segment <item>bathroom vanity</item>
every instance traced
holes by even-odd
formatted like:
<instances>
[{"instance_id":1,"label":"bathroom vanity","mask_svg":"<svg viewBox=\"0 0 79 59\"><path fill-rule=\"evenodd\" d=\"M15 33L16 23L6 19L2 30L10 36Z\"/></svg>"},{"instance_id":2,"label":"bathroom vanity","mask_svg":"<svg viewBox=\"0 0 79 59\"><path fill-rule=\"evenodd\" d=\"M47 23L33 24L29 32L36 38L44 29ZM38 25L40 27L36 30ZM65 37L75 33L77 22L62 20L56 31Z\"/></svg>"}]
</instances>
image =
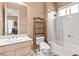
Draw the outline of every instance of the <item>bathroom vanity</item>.
<instances>
[{"instance_id":1,"label":"bathroom vanity","mask_svg":"<svg viewBox=\"0 0 79 59\"><path fill-rule=\"evenodd\" d=\"M32 48L31 50L32 44L32 39L27 36L27 18L28 20L27 13L27 7L22 5L20 5L16 3L1 3L0 6L1 13L0 14L1 15L0 20L1 18L0 25L0 56L21 56L32 55Z\"/></svg>"},{"instance_id":2,"label":"bathroom vanity","mask_svg":"<svg viewBox=\"0 0 79 59\"><path fill-rule=\"evenodd\" d=\"M0 56L27 56L30 55L28 56L32 55L33 52L31 48L32 46L32 39L27 36L25 36L25 37L20 35L19 37L15 35L14 36L10 35L10 36L11 37L7 36L8 37L2 40L1 41L1 36L0 39Z\"/></svg>"}]
</instances>

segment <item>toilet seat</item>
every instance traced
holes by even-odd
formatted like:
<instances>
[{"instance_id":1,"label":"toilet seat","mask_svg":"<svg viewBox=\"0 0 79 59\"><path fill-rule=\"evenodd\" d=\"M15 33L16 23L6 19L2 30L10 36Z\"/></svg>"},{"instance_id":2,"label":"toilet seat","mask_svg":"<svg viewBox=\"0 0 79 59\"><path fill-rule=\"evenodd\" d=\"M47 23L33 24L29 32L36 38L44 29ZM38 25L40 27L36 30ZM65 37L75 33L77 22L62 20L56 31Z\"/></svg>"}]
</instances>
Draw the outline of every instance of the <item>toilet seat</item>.
<instances>
[{"instance_id":1,"label":"toilet seat","mask_svg":"<svg viewBox=\"0 0 79 59\"><path fill-rule=\"evenodd\" d=\"M40 45L40 49L50 49L50 46L45 42L41 42Z\"/></svg>"}]
</instances>

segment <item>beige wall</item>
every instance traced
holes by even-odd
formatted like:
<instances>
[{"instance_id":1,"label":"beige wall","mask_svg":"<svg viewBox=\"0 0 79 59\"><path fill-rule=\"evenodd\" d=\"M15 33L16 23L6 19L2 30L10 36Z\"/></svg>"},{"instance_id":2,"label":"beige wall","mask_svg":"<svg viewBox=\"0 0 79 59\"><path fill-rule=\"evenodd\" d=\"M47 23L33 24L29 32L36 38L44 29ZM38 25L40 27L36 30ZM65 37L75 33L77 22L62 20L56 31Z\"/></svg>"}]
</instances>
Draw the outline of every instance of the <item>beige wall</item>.
<instances>
[{"instance_id":1,"label":"beige wall","mask_svg":"<svg viewBox=\"0 0 79 59\"><path fill-rule=\"evenodd\" d=\"M0 35L4 34L3 33L3 12L2 3L0 3Z\"/></svg>"},{"instance_id":2,"label":"beige wall","mask_svg":"<svg viewBox=\"0 0 79 59\"><path fill-rule=\"evenodd\" d=\"M43 17L44 19L44 3L36 2L31 2L33 3L29 2L31 3L26 3L29 7L28 15L28 19L27 32L30 37L33 38L33 17Z\"/></svg>"},{"instance_id":3,"label":"beige wall","mask_svg":"<svg viewBox=\"0 0 79 59\"><path fill-rule=\"evenodd\" d=\"M56 9L54 7L54 3L50 2L47 2L46 4L47 10L51 10Z\"/></svg>"}]
</instances>

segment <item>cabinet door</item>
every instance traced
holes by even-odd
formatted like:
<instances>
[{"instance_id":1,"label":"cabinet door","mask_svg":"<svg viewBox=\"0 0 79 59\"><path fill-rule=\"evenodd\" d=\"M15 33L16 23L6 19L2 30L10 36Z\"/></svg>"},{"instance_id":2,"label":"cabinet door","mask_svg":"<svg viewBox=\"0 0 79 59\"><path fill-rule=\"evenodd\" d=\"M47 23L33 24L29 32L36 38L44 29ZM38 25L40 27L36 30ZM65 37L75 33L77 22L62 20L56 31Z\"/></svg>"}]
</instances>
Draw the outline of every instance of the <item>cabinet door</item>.
<instances>
[{"instance_id":1,"label":"cabinet door","mask_svg":"<svg viewBox=\"0 0 79 59\"><path fill-rule=\"evenodd\" d=\"M22 48L16 50L16 56L25 56L29 54L30 52L31 54L31 50L30 46Z\"/></svg>"},{"instance_id":2,"label":"cabinet door","mask_svg":"<svg viewBox=\"0 0 79 59\"><path fill-rule=\"evenodd\" d=\"M16 50L16 56L22 56L26 55L26 48L20 48Z\"/></svg>"},{"instance_id":3,"label":"cabinet door","mask_svg":"<svg viewBox=\"0 0 79 59\"><path fill-rule=\"evenodd\" d=\"M8 51L10 52L5 52L0 54L0 56L15 56L15 51Z\"/></svg>"}]
</instances>

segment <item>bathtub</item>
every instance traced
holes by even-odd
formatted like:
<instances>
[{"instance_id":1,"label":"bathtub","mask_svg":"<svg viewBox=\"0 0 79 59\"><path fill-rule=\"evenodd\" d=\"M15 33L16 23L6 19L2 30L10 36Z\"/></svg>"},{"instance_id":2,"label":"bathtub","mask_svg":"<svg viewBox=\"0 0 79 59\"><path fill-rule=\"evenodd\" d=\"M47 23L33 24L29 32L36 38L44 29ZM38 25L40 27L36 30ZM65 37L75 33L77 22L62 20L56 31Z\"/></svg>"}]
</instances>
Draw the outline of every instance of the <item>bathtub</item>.
<instances>
[{"instance_id":1,"label":"bathtub","mask_svg":"<svg viewBox=\"0 0 79 59\"><path fill-rule=\"evenodd\" d=\"M51 44L52 48L52 52L58 55L63 56L72 56L74 54L78 54L79 56L79 46L68 43L64 42L62 42L63 44L63 46L61 46L57 44L54 42L52 43Z\"/></svg>"}]
</instances>

